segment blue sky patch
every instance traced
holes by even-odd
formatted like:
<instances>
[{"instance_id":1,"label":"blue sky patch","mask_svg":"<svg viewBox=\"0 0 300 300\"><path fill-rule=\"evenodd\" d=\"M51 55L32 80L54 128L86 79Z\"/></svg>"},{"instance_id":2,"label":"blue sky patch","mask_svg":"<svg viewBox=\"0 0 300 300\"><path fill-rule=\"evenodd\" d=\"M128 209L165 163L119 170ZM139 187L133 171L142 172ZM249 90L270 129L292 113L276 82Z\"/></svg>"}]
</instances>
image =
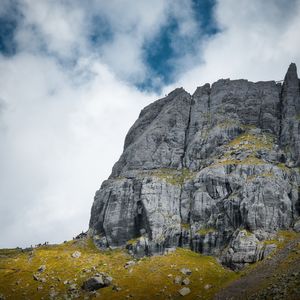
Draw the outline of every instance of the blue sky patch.
<instances>
[{"instance_id":1,"label":"blue sky patch","mask_svg":"<svg viewBox=\"0 0 300 300\"><path fill-rule=\"evenodd\" d=\"M89 28L90 30L89 36L88 38L90 42L92 47L99 46L100 46L105 43L111 41L113 38L114 34L110 25L108 21L103 17L98 15L95 15L91 17L91 19Z\"/></svg>"},{"instance_id":2,"label":"blue sky patch","mask_svg":"<svg viewBox=\"0 0 300 300\"><path fill-rule=\"evenodd\" d=\"M216 4L216 0L192 0L193 4L193 9L195 16L196 19L199 23L199 25L205 34L210 35L216 34L219 30L214 20L214 18L213 11Z\"/></svg>"},{"instance_id":3,"label":"blue sky patch","mask_svg":"<svg viewBox=\"0 0 300 300\"><path fill-rule=\"evenodd\" d=\"M186 55L193 59L197 54L199 57L199 43L208 37L217 33L218 29L214 20L214 12L215 0L192 0L193 16L199 30L192 35L183 36L179 34L180 21L173 16L169 16L168 22L162 27L157 35L150 40L146 40L143 46L143 59L148 71L146 78L139 82L133 82L140 90L158 91L165 85L170 84L177 79L179 69L189 68L188 64L179 66L180 60ZM22 23L22 16L19 10L18 1L10 0L7 11L2 15L0 15L0 53L6 56L12 56L16 54L18 50L18 46L15 40L15 35L18 25ZM88 50L97 53L101 52L101 47L114 39L114 31L109 22L104 16L92 13L88 13L86 20L89 30L86 38L90 46ZM33 25L27 30L31 30L38 41L39 49L35 50L43 54L54 57L64 68L71 68L76 65L76 61L80 54L80 50L75 48L71 50L70 57L59 57L59 53L52 53L48 48L47 42L37 28Z\"/></svg>"},{"instance_id":4,"label":"blue sky patch","mask_svg":"<svg viewBox=\"0 0 300 300\"><path fill-rule=\"evenodd\" d=\"M14 38L18 23L18 18L19 20L21 16L18 10L18 8L15 1L12 0L9 5L7 11L2 15L0 15L0 52L2 55L9 56L16 54L17 48L17 44Z\"/></svg>"},{"instance_id":5,"label":"blue sky patch","mask_svg":"<svg viewBox=\"0 0 300 300\"><path fill-rule=\"evenodd\" d=\"M152 40L146 43L144 47L144 59L151 71L151 77L157 77L152 80L148 78L143 82L138 84L138 87L143 90L159 90L162 86L157 86L157 82L156 78L159 78L161 85L170 84L176 79L176 70L177 72L176 61L188 53L192 55L199 51L197 46L201 40L217 33L218 29L214 21L213 12L215 4L215 0L193 0L193 4L192 6L196 22L199 29L198 33L191 37L179 37L178 30L179 27L176 19L171 19L166 26L161 29L159 34ZM179 43L181 47L177 47Z\"/></svg>"}]
</instances>

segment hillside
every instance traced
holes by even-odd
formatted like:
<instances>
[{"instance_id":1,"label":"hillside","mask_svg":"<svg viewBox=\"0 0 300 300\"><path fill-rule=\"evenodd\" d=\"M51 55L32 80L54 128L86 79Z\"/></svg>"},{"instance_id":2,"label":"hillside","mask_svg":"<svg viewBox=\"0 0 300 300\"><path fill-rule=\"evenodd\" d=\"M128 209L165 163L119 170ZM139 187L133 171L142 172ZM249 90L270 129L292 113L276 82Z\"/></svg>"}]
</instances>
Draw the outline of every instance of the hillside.
<instances>
[{"instance_id":1,"label":"hillside","mask_svg":"<svg viewBox=\"0 0 300 300\"><path fill-rule=\"evenodd\" d=\"M300 265L300 235L293 232L280 232L275 240L269 242L278 244L279 250L268 259L250 266L240 272L235 272L220 265L215 258L198 254L187 249L178 249L174 252L161 256L146 257L134 260L126 251L119 249L115 250L99 251L88 238L83 238L58 245L48 245L25 251L18 249L1 249L0 254L0 299L115 299L213 299L217 293L216 299L241 299L245 294L254 296L250 299L266 299L264 295L269 295L269 299L299 299ZM113 279L111 285L93 292L84 291L81 287L85 280L100 272L109 274ZM190 294L183 297L178 292L184 287L190 288ZM181 272L183 268L191 270L191 275L185 275ZM80 257L71 257L77 250L81 253ZM187 278L191 281L187 284L182 286L182 281ZM45 270L41 272L37 270L43 265ZM38 280L33 279L35 274ZM135 261L131 264L127 262Z\"/></svg>"}]
</instances>

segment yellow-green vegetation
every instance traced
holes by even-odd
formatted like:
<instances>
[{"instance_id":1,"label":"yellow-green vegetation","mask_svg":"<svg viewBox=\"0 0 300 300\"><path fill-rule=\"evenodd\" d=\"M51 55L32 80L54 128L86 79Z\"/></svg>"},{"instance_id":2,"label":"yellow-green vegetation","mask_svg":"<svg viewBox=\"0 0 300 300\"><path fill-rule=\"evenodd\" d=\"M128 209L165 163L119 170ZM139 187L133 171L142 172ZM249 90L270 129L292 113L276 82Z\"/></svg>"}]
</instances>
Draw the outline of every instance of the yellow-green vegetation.
<instances>
[{"instance_id":1,"label":"yellow-green vegetation","mask_svg":"<svg viewBox=\"0 0 300 300\"><path fill-rule=\"evenodd\" d=\"M272 172L264 172L259 174L253 175L251 175L247 177L247 181L251 181L256 179L257 178L272 178L276 175Z\"/></svg>"},{"instance_id":2,"label":"yellow-green vegetation","mask_svg":"<svg viewBox=\"0 0 300 300\"><path fill-rule=\"evenodd\" d=\"M151 175L163 180L173 185L181 185L186 181L192 179L195 175L195 173L185 168L181 170L163 168L162 169L158 169L152 172L151 171Z\"/></svg>"},{"instance_id":3,"label":"yellow-green vegetation","mask_svg":"<svg viewBox=\"0 0 300 300\"><path fill-rule=\"evenodd\" d=\"M277 164L277 167L283 170L284 171L289 171L289 169L284 163L281 163Z\"/></svg>"},{"instance_id":4,"label":"yellow-green vegetation","mask_svg":"<svg viewBox=\"0 0 300 300\"><path fill-rule=\"evenodd\" d=\"M270 134L265 133L259 134L254 134L248 131L246 131L228 143L225 147L228 151L225 152L222 158L217 160L211 167L217 166L230 165L259 165L266 164L265 161L257 157L257 150L271 150L273 146L274 142L274 136ZM241 160L234 158L235 150L244 150L251 151L249 155L245 158Z\"/></svg>"},{"instance_id":5,"label":"yellow-green vegetation","mask_svg":"<svg viewBox=\"0 0 300 300\"><path fill-rule=\"evenodd\" d=\"M217 124L218 127L226 129L226 128L237 127L241 127L241 125L238 121L234 120L226 119L228 120L225 120Z\"/></svg>"},{"instance_id":6,"label":"yellow-green vegetation","mask_svg":"<svg viewBox=\"0 0 300 300\"><path fill-rule=\"evenodd\" d=\"M288 242L299 237L299 234L294 231L290 230L280 230L282 231L278 231L276 235L273 239L265 240L261 242L263 245L267 245L274 244L277 246L277 249L280 249Z\"/></svg>"},{"instance_id":7,"label":"yellow-green vegetation","mask_svg":"<svg viewBox=\"0 0 300 300\"><path fill-rule=\"evenodd\" d=\"M137 238L128 240L126 243L128 245L136 245L139 239L139 237Z\"/></svg>"},{"instance_id":8,"label":"yellow-green vegetation","mask_svg":"<svg viewBox=\"0 0 300 300\"><path fill-rule=\"evenodd\" d=\"M199 229L196 233L200 235L205 235L211 233L216 232L216 229L212 228L201 228L203 229Z\"/></svg>"},{"instance_id":9,"label":"yellow-green vegetation","mask_svg":"<svg viewBox=\"0 0 300 300\"><path fill-rule=\"evenodd\" d=\"M266 162L261 159L258 158L251 155L246 158L242 160L235 159L231 158L221 159L217 161L209 167L215 167L227 165L259 165L266 164Z\"/></svg>"},{"instance_id":10,"label":"yellow-green vegetation","mask_svg":"<svg viewBox=\"0 0 300 300\"><path fill-rule=\"evenodd\" d=\"M262 149L267 150L268 150L272 149L274 141L274 137L273 135L264 133L265 134L253 134L249 132L245 132L237 137L226 145L229 147L240 149L253 150L253 151Z\"/></svg>"},{"instance_id":11,"label":"yellow-green vegetation","mask_svg":"<svg viewBox=\"0 0 300 300\"><path fill-rule=\"evenodd\" d=\"M243 229L243 231L246 235L248 237L253 235L253 233L246 229Z\"/></svg>"},{"instance_id":12,"label":"yellow-green vegetation","mask_svg":"<svg viewBox=\"0 0 300 300\"><path fill-rule=\"evenodd\" d=\"M174 283L175 276L189 277L191 293L184 299L210 299L221 288L240 276L232 271L222 267L213 257L205 256L198 254L186 249L178 249L174 252L167 255L148 257L138 260L135 265L124 268L125 263L133 258L122 250L98 251L90 240L82 240L80 241L72 241L61 245L45 246L33 249L33 251L23 253L19 250L0 250L0 293L8 299L48 299L50 287L59 293L55 299L61 299L68 294L69 284L63 284L68 280L76 284L80 292L80 299L124 299L128 296L132 299L167 299L171 294L172 299L181 299L178 291L182 286ZM112 286L101 289L97 295L91 295L87 292L83 292L80 288L84 280L99 272L105 272L113 277L113 284L119 287L121 291L114 291ZM46 265L46 270L38 276L47 280L43 283L33 279L33 275L41 265ZM189 268L193 273L189 276L185 276L179 271L183 268ZM78 258L71 258L73 251L80 251L82 255Z\"/></svg>"},{"instance_id":13,"label":"yellow-green vegetation","mask_svg":"<svg viewBox=\"0 0 300 300\"><path fill-rule=\"evenodd\" d=\"M191 229L190 228L190 224L186 223L181 223L181 228L187 230Z\"/></svg>"}]
</instances>

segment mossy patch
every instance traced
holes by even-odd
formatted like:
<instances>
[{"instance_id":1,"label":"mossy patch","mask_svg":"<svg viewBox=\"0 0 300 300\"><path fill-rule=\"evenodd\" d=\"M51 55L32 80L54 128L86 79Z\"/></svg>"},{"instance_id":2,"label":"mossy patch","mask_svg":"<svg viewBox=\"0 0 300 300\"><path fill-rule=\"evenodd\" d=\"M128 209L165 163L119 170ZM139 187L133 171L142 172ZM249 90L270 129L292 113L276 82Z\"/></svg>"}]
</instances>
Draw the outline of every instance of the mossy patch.
<instances>
[{"instance_id":1,"label":"mossy patch","mask_svg":"<svg viewBox=\"0 0 300 300\"><path fill-rule=\"evenodd\" d=\"M252 150L252 151L257 150L271 150L274 144L274 136L270 134L262 133L264 134L253 134L249 132L245 132L234 139L227 144L227 147L230 147L235 149L239 149Z\"/></svg>"},{"instance_id":2,"label":"mossy patch","mask_svg":"<svg viewBox=\"0 0 300 300\"><path fill-rule=\"evenodd\" d=\"M267 163L265 161L254 156L251 155L247 157L247 158L239 160L238 159L234 159L230 157L226 157L217 161L209 167L215 167L229 165L262 165Z\"/></svg>"},{"instance_id":3,"label":"mossy patch","mask_svg":"<svg viewBox=\"0 0 300 300\"><path fill-rule=\"evenodd\" d=\"M200 235L205 235L216 232L216 229L214 228L203 228L196 231L196 233Z\"/></svg>"},{"instance_id":4,"label":"mossy patch","mask_svg":"<svg viewBox=\"0 0 300 300\"><path fill-rule=\"evenodd\" d=\"M174 185L183 185L185 181L192 179L195 175L195 173L186 168L179 170L163 168L151 172L151 175L156 177L162 180L164 180L168 183Z\"/></svg>"},{"instance_id":5,"label":"mossy patch","mask_svg":"<svg viewBox=\"0 0 300 300\"><path fill-rule=\"evenodd\" d=\"M218 123L217 126L223 129L226 129L234 127L242 127L242 125L237 121L228 119Z\"/></svg>"},{"instance_id":6,"label":"mossy patch","mask_svg":"<svg viewBox=\"0 0 300 300\"><path fill-rule=\"evenodd\" d=\"M181 223L181 228L185 230L190 230L190 224L186 223Z\"/></svg>"},{"instance_id":7,"label":"mossy patch","mask_svg":"<svg viewBox=\"0 0 300 300\"><path fill-rule=\"evenodd\" d=\"M284 171L289 171L289 168L283 163L279 163L278 165L277 163L277 167Z\"/></svg>"},{"instance_id":8,"label":"mossy patch","mask_svg":"<svg viewBox=\"0 0 300 300\"><path fill-rule=\"evenodd\" d=\"M138 243L139 239L139 237L137 238L131 239L126 242L127 245L136 245Z\"/></svg>"}]
</instances>

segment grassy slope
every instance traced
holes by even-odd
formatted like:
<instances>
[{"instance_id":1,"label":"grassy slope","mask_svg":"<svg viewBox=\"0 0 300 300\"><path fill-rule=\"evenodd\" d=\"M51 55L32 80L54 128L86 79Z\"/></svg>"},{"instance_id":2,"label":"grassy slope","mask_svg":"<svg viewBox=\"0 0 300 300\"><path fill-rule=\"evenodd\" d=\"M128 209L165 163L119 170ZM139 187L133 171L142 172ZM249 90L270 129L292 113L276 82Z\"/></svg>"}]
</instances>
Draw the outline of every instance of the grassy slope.
<instances>
[{"instance_id":1,"label":"grassy slope","mask_svg":"<svg viewBox=\"0 0 300 300\"><path fill-rule=\"evenodd\" d=\"M0 250L0 295L4 295L8 299L49 299L49 291L53 288L58 294L54 299L62 299L71 293L68 292L69 284L63 284L67 280L76 283L81 299L169 299L178 299L182 298L177 292L182 286L174 283L175 276L189 277L191 293L183 299L210 299L223 288L236 280L249 276L259 269L260 262L239 273L235 273L220 266L214 258L198 254L186 249L178 249L173 253L167 255L143 258L132 267L128 269L124 268L125 263L133 258L121 250L115 250L100 252L96 249L90 240L78 240L59 245L45 246L24 253L20 250ZM257 299L265 295L265 290L272 291L274 283L277 287L283 281L281 275L288 274L295 269L300 269L300 252L292 248L287 258L280 262L279 268L262 281L253 292L257 295ZM114 284L122 289L118 291L113 291L112 286L99 290L95 296L79 289L83 281L98 272L104 272L110 274L114 280ZM279 240L269 241L278 244L279 249L283 248L285 244L295 239L299 239L300 235L292 232L280 232ZM286 294L292 300L297 279L294 273L288 278L289 286L285 283ZM45 283L34 280L33 276L41 264L46 265L46 271L39 276L46 279ZM185 276L180 273L182 267L190 268L193 273L189 276ZM81 258L72 258L71 254L77 250L81 252ZM207 284L210 288L204 289Z\"/></svg>"},{"instance_id":2,"label":"grassy slope","mask_svg":"<svg viewBox=\"0 0 300 300\"><path fill-rule=\"evenodd\" d=\"M81 299L92 297L89 293L81 291L80 286L85 279L98 272L106 272L112 276L116 285L122 289L118 292L109 287L99 290L99 295L96 295L97 299L126 299L127 295L132 295L131 299L173 299L182 298L177 292L182 286L174 283L174 278L178 275L186 277L179 272L181 268L186 267L191 269L192 273L189 277L191 281L189 286L192 292L184 299L209 299L220 288L239 276L235 273L219 265L214 258L200 255L185 249L178 249L173 253L167 255L143 258L131 268L125 269L124 264L132 258L124 252L119 250L100 252L93 246L90 240L86 241L72 241L62 245L46 246L34 249L32 254L29 252L23 253L19 250L0 250L0 293L8 299L49 299L49 292L51 288L60 293L54 299L61 299L68 294L68 285L63 282L70 279L77 284ZM42 264L46 265L46 271L40 275L47 281L43 283L34 280L33 275ZM78 258L72 258L71 254L76 250L80 251L82 255ZM91 270L93 266L95 269L88 273L82 270L86 269ZM208 289L204 289L207 284L212 286ZM43 288L38 290L38 286Z\"/></svg>"}]
</instances>

